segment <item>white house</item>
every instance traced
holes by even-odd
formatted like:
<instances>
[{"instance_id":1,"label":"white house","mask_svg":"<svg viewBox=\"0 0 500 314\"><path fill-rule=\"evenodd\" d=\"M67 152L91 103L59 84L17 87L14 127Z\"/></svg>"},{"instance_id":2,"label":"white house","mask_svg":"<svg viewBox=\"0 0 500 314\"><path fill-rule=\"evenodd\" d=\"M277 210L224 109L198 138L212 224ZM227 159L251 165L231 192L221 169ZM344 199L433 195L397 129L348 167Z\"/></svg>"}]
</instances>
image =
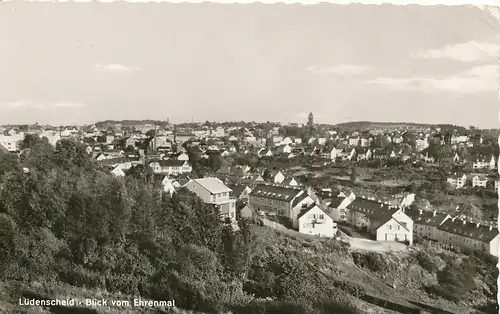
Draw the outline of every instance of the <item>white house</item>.
<instances>
[{"instance_id":1,"label":"white house","mask_svg":"<svg viewBox=\"0 0 500 314\"><path fill-rule=\"evenodd\" d=\"M347 216L346 209L352 201L356 198L354 194L352 193L347 197L343 194L337 196L333 198L332 199L329 205L330 215L334 221L340 221L344 222L347 221Z\"/></svg>"},{"instance_id":2,"label":"white house","mask_svg":"<svg viewBox=\"0 0 500 314\"><path fill-rule=\"evenodd\" d=\"M277 171L277 172L273 174L273 182L276 183L281 183L285 180L285 176L284 175L281 171Z\"/></svg>"},{"instance_id":3,"label":"white house","mask_svg":"<svg viewBox=\"0 0 500 314\"><path fill-rule=\"evenodd\" d=\"M413 242L413 220L408 216L400 209L399 209L392 215L393 216L389 219L379 227L377 228L376 233L376 241L397 241L401 242L404 241L409 243L411 246Z\"/></svg>"},{"instance_id":4,"label":"white house","mask_svg":"<svg viewBox=\"0 0 500 314\"><path fill-rule=\"evenodd\" d=\"M125 175L125 174L122 168L118 165L116 166L115 166L111 172L114 176L119 177L124 177Z\"/></svg>"},{"instance_id":5,"label":"white house","mask_svg":"<svg viewBox=\"0 0 500 314\"><path fill-rule=\"evenodd\" d=\"M358 146L360 142L360 138L359 137L355 137L353 138L349 138L349 142L348 140L349 146Z\"/></svg>"},{"instance_id":6,"label":"white house","mask_svg":"<svg viewBox=\"0 0 500 314\"><path fill-rule=\"evenodd\" d=\"M346 209L347 215L347 223L365 230L375 236L377 241L386 241L407 242L410 246L413 242L413 220L400 208L391 206L387 203L381 203L372 198L358 197L350 203Z\"/></svg>"},{"instance_id":7,"label":"white house","mask_svg":"<svg viewBox=\"0 0 500 314\"><path fill-rule=\"evenodd\" d=\"M189 157L188 154L187 154L183 152L182 153L178 155L176 159L178 160L185 161L189 161Z\"/></svg>"},{"instance_id":8,"label":"white house","mask_svg":"<svg viewBox=\"0 0 500 314\"><path fill-rule=\"evenodd\" d=\"M472 178L472 186L475 187L482 187L486 188L487 182L488 181L486 177L485 176L481 176L477 175Z\"/></svg>"},{"instance_id":9,"label":"white house","mask_svg":"<svg viewBox=\"0 0 500 314\"><path fill-rule=\"evenodd\" d=\"M320 207L313 203L312 205L302 210L302 211L298 216L298 224L300 233L315 235L320 237L324 237L331 238L335 237L337 233L337 224L333 222L332 218L325 213Z\"/></svg>"},{"instance_id":10,"label":"white house","mask_svg":"<svg viewBox=\"0 0 500 314\"><path fill-rule=\"evenodd\" d=\"M163 180L162 181L163 191L168 193L172 196L175 191L175 188L172 181L170 180L168 176L165 176Z\"/></svg>"},{"instance_id":11,"label":"white house","mask_svg":"<svg viewBox=\"0 0 500 314\"><path fill-rule=\"evenodd\" d=\"M231 194L232 190L228 187L220 180L216 178L204 178L200 179L192 179L184 186L189 190L194 193L203 200L204 203L211 204L220 210L221 217L224 219L229 217L232 221L236 221L236 199Z\"/></svg>"},{"instance_id":12,"label":"white house","mask_svg":"<svg viewBox=\"0 0 500 314\"><path fill-rule=\"evenodd\" d=\"M249 194L250 194L252 190L249 186L245 186L245 187L238 197L239 200L247 201L248 203L249 198Z\"/></svg>"},{"instance_id":13,"label":"white house","mask_svg":"<svg viewBox=\"0 0 500 314\"><path fill-rule=\"evenodd\" d=\"M465 186L467 180L467 176L465 174L461 176L457 175L455 175L451 177L447 178L447 182L453 187L457 189L462 188Z\"/></svg>"},{"instance_id":14,"label":"white house","mask_svg":"<svg viewBox=\"0 0 500 314\"><path fill-rule=\"evenodd\" d=\"M188 161L169 159L170 160L165 160L153 161L149 164L153 171L158 174L174 175L178 175L184 173L189 173L192 171L192 167Z\"/></svg>"}]
</instances>

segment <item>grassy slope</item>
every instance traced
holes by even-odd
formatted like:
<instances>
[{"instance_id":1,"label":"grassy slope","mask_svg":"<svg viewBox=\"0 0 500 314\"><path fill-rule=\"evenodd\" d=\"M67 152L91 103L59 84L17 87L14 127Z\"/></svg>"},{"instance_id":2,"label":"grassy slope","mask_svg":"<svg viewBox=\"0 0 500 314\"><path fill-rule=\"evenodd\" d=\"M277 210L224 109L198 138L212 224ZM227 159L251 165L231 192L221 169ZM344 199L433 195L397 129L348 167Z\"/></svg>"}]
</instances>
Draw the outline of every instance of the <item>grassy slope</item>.
<instances>
[{"instance_id":1,"label":"grassy slope","mask_svg":"<svg viewBox=\"0 0 500 314\"><path fill-rule=\"evenodd\" d=\"M275 250L288 251L298 250L307 252L310 257L310 261L316 262L322 274L331 278L332 282L336 280L342 280L363 286L366 291L375 296L405 304L409 304L408 300L419 301L459 313L467 313L471 309L466 306L459 306L443 300L431 299L421 290L423 284L436 283L436 278L422 269L412 257L418 249L414 248L406 252L386 253L385 258L393 268L383 274L370 272L355 265L349 253L340 252L330 249L333 240L320 239L307 235L303 235L291 232L283 233L267 227L258 227L253 228L262 249L268 247ZM134 299L132 296L109 294L105 291L91 290L58 284L54 285L43 285L35 283L28 285L19 286L14 283L0 283L0 313L50 313L61 314L67 312L51 311L47 309L20 307L16 304L18 298L24 294L35 295L42 297L63 299L68 298L82 299L89 298L102 298L112 300ZM158 309L120 308L101 308L96 311L77 311L73 308L70 313L114 314L121 313L177 313L186 314L191 312L178 309L172 309L159 312ZM355 304L367 313L390 313L392 312L378 307L358 299Z\"/></svg>"},{"instance_id":2,"label":"grassy slope","mask_svg":"<svg viewBox=\"0 0 500 314\"><path fill-rule=\"evenodd\" d=\"M385 259L392 268L386 274L376 274L356 266L349 255L329 253L326 247L329 240L322 240L305 235L295 236L290 233L284 234L265 227L260 227L258 233L261 239L266 245L279 247L285 244L301 250L307 250L312 259L320 259L319 265L323 266L321 270L326 275L331 276L332 280L343 280L362 285L366 291L375 296L400 303L409 305L409 300L425 303L459 313L467 313L473 309L467 306L458 306L450 302L440 299L431 299L421 288L423 284L437 283L435 275L431 275L420 267L413 257L419 249L413 248L407 252L397 252L385 254ZM366 308L367 304L359 300L359 308ZM449 252L450 258L457 258L455 254ZM367 308L373 307L370 303Z\"/></svg>"}]
</instances>

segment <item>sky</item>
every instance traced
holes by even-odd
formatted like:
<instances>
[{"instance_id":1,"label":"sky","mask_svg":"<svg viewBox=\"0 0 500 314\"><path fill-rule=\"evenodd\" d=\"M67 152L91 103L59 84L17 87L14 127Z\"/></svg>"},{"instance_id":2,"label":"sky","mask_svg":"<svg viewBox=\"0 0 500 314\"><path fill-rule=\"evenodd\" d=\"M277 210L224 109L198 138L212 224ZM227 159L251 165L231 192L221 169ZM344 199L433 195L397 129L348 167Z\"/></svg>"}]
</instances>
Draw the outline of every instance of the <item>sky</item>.
<instances>
[{"instance_id":1,"label":"sky","mask_svg":"<svg viewBox=\"0 0 500 314\"><path fill-rule=\"evenodd\" d=\"M364 120L389 122L447 123L497 129L499 122L499 89L500 23L487 13L471 6L447 6L339 5L326 3L315 5L254 4L88 3L45 3L11 2L0 4L0 124L30 123L55 124L86 124L105 119L168 119L176 123L191 121L262 121L305 122L310 111L318 123L333 123Z\"/></svg>"}]
</instances>

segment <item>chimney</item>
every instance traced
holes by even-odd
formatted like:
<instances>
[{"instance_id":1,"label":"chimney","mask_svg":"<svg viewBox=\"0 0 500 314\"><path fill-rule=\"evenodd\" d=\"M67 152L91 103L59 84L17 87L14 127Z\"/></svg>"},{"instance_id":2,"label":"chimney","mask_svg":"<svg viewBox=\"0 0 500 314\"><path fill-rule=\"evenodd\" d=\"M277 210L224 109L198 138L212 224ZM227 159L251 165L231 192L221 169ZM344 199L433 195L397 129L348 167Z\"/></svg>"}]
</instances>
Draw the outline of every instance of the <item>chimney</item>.
<instances>
[{"instance_id":1,"label":"chimney","mask_svg":"<svg viewBox=\"0 0 500 314\"><path fill-rule=\"evenodd\" d=\"M422 209L419 209L419 215L422 215L422 211L423 213Z\"/></svg>"},{"instance_id":2,"label":"chimney","mask_svg":"<svg viewBox=\"0 0 500 314\"><path fill-rule=\"evenodd\" d=\"M463 223L464 226L466 224L466 220L464 218Z\"/></svg>"},{"instance_id":3,"label":"chimney","mask_svg":"<svg viewBox=\"0 0 500 314\"><path fill-rule=\"evenodd\" d=\"M476 223L476 224L477 229L480 225L480 223Z\"/></svg>"},{"instance_id":4,"label":"chimney","mask_svg":"<svg viewBox=\"0 0 500 314\"><path fill-rule=\"evenodd\" d=\"M492 225L489 226L489 231L492 231Z\"/></svg>"},{"instance_id":5,"label":"chimney","mask_svg":"<svg viewBox=\"0 0 500 314\"><path fill-rule=\"evenodd\" d=\"M452 222L454 222L456 218L456 216L451 218Z\"/></svg>"}]
</instances>

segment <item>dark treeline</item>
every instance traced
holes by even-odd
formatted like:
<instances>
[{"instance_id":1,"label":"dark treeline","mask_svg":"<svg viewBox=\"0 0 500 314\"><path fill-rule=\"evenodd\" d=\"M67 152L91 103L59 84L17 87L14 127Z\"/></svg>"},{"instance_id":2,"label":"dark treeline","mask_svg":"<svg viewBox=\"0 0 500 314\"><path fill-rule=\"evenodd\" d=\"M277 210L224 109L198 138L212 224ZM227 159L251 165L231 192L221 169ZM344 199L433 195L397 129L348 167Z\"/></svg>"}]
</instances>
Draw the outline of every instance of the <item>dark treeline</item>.
<instances>
[{"instance_id":1,"label":"dark treeline","mask_svg":"<svg viewBox=\"0 0 500 314\"><path fill-rule=\"evenodd\" d=\"M358 313L351 304L352 297L320 277L313 265L309 265L307 253L299 251L282 252L270 247L259 246L253 227L245 219L239 222L240 230L236 232L219 220L218 213L189 192L180 191L171 197L163 193L148 171L136 171L124 178L116 178L100 167L86 155L84 145L68 140L61 140L54 149L45 139L27 135L23 142L21 156L5 153L0 155L0 281L21 283L42 282L49 284L64 284L160 300L175 299L178 307L212 313L230 310L234 313Z\"/></svg>"}]
</instances>

